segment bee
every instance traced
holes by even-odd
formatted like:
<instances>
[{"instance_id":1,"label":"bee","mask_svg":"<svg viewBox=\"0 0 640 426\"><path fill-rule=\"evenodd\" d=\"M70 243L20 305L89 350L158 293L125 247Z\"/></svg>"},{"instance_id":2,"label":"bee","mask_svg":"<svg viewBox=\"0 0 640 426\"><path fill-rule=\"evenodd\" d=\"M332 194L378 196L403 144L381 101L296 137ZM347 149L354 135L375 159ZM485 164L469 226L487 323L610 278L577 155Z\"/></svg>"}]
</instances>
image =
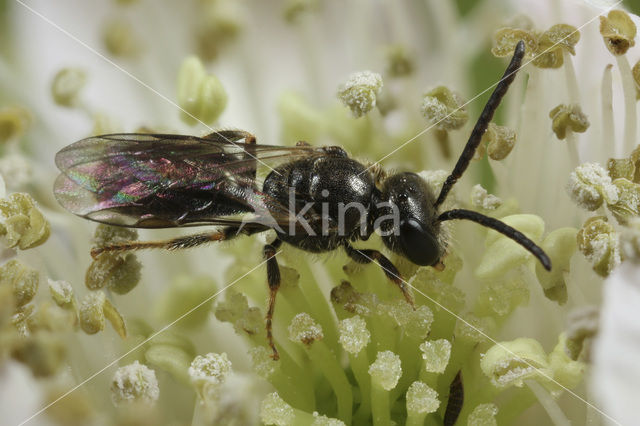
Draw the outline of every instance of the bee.
<instances>
[{"instance_id":1,"label":"bee","mask_svg":"<svg viewBox=\"0 0 640 426\"><path fill-rule=\"evenodd\" d=\"M121 242L92 249L91 254L94 259L104 253L157 248L177 250L275 230L276 240L264 246L263 255L266 262L269 297L266 319L267 339L275 360L279 358L272 336L272 320L281 277L275 254L283 242L308 252L321 253L341 249L358 264L378 263L390 281L398 287L407 301L413 306L413 300L396 266L379 250L355 248L352 243L366 240L377 230L386 247L417 265L439 267L446 250L441 231L441 222L457 219L471 220L506 235L532 253L547 270L551 268L551 261L541 248L520 232L500 221L470 210L456 209L440 212L439 208L452 187L465 171L488 125L520 66L524 53L524 44L519 42L511 61L480 116L457 163L436 197L423 179L414 173L404 172L388 175L353 159L339 146L313 147L303 141L292 147L260 145L252 134L239 130L218 131L203 137L163 134L111 134L86 138L68 146L56 154L56 164L61 172L55 183L54 192L59 203L69 211L86 219L111 225L138 228L165 228L212 225L214 230L162 241L141 241ZM264 179L257 179L258 165L271 169Z\"/></svg>"}]
</instances>

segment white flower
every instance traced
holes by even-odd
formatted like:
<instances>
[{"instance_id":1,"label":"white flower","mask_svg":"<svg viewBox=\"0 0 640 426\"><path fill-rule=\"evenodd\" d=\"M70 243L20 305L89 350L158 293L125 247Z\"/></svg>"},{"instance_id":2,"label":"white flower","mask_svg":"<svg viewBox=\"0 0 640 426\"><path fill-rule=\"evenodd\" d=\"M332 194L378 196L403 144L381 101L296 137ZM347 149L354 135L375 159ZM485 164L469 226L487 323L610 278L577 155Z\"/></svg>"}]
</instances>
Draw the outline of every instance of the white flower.
<instances>
[{"instance_id":1,"label":"white flower","mask_svg":"<svg viewBox=\"0 0 640 426\"><path fill-rule=\"evenodd\" d=\"M624 263L613 272L605 282L602 307L600 313L600 327L593 348L593 377L590 386L609 422L627 425L637 423L638 395L638 384L640 380L640 367L638 363L638 354L640 354L640 321L638 315L638 306L640 306L640 266L636 263Z\"/></svg>"}]
</instances>

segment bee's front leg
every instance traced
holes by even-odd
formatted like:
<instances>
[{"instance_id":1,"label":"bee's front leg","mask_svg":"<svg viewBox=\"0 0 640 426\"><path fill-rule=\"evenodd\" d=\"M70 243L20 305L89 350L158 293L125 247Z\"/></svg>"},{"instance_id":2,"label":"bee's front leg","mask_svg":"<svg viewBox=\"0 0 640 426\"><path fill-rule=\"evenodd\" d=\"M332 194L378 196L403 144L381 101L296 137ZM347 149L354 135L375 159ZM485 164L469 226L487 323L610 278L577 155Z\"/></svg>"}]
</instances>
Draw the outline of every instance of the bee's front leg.
<instances>
[{"instance_id":1,"label":"bee's front leg","mask_svg":"<svg viewBox=\"0 0 640 426\"><path fill-rule=\"evenodd\" d=\"M400 288L406 301L415 309L414 302L412 297L407 288L403 279L401 278L400 273L390 260L379 251L370 249L356 249L348 244L344 244L345 250L348 256L357 263L364 264L375 262L382 268L387 278Z\"/></svg>"}]
</instances>

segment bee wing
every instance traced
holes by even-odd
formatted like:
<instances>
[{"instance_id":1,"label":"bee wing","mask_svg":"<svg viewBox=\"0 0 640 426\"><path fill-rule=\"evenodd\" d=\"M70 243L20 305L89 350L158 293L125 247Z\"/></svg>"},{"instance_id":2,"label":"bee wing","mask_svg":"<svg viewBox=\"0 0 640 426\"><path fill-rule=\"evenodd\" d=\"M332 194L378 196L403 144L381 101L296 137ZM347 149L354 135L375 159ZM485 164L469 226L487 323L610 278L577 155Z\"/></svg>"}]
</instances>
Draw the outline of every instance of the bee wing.
<instances>
[{"instance_id":1,"label":"bee wing","mask_svg":"<svg viewBox=\"0 0 640 426\"><path fill-rule=\"evenodd\" d=\"M191 136L150 134L115 134L92 137L76 142L56 154L56 164L61 171L54 185L54 193L59 203L71 212L88 219L114 225L147 228L161 228L181 226L244 224L248 221L284 225L292 218L287 208L259 190L255 177L259 166L274 168L285 162L323 154L322 148L314 148L306 146L290 147L250 144L244 143L250 134L240 131L223 131L201 138Z\"/></svg>"}]
</instances>

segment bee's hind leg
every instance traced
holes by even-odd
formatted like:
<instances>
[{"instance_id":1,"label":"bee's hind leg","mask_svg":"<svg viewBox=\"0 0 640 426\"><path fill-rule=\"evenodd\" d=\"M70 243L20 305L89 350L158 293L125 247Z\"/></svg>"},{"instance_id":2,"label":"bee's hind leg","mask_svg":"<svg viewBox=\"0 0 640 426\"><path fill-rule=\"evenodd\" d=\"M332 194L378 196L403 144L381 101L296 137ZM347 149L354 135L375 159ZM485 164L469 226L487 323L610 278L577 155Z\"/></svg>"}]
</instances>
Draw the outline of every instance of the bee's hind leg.
<instances>
[{"instance_id":1,"label":"bee's hind leg","mask_svg":"<svg viewBox=\"0 0 640 426\"><path fill-rule=\"evenodd\" d=\"M175 250L191 248L217 241L225 241L234 238L241 233L247 235L265 231L271 228L266 227L246 227L242 229L237 226L229 226L224 228L211 232L188 235L165 240L151 241L126 241L100 247L96 247L92 248L91 253L92 258L96 259L101 254L105 252L121 252L134 250L151 249L158 249Z\"/></svg>"},{"instance_id":2,"label":"bee's hind leg","mask_svg":"<svg viewBox=\"0 0 640 426\"><path fill-rule=\"evenodd\" d=\"M267 280L269 288L269 299L266 317L266 330L268 343L273 352L272 358L275 360L279 360L279 355L274 343L272 331L272 323L275 306L276 295L280 285L281 277L279 267L275 255L282 242L281 240L277 239L271 243L264 246L263 253L264 257L267 262Z\"/></svg>"}]
</instances>

